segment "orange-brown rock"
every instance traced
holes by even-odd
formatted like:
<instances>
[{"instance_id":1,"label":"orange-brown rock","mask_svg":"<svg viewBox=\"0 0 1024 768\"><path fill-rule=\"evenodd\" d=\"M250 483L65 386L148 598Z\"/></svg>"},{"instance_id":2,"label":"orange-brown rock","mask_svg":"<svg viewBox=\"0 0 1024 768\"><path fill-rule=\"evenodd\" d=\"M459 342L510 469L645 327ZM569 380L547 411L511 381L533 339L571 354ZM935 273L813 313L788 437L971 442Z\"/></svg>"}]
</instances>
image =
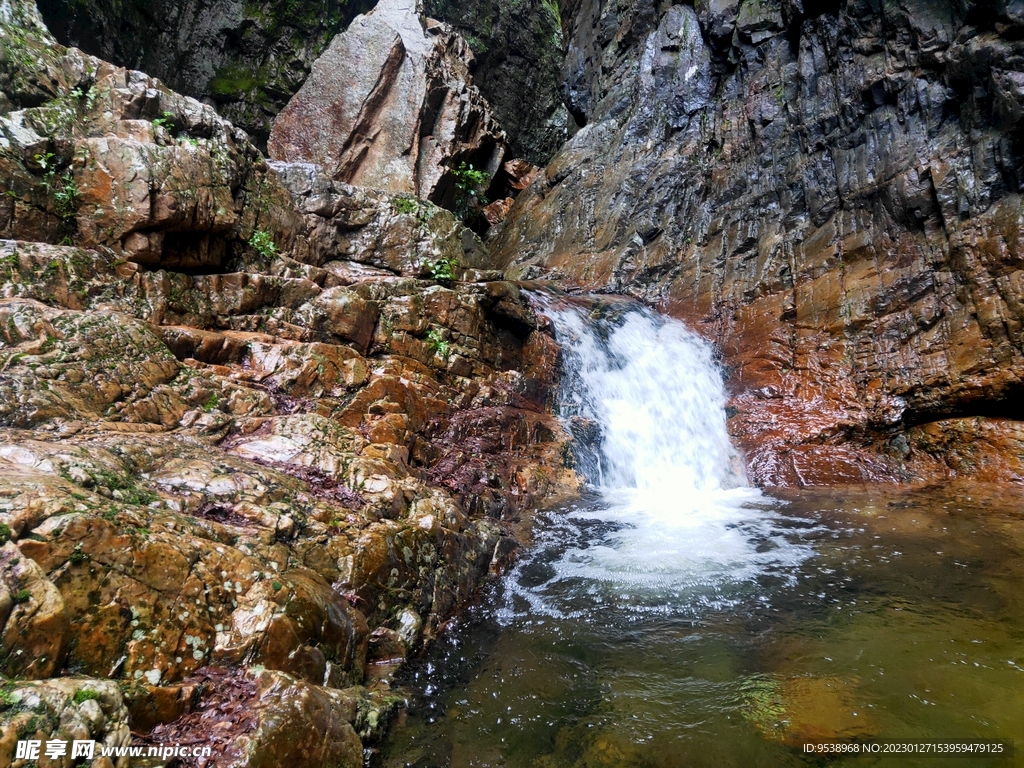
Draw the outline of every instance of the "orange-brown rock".
<instances>
[{"instance_id":1,"label":"orange-brown rock","mask_svg":"<svg viewBox=\"0 0 1024 768\"><path fill-rule=\"evenodd\" d=\"M564 75L569 108L583 127L515 202L493 248L513 276L558 278L583 290L629 294L686 321L720 348L731 396L729 429L746 453L751 479L765 485L926 479L975 472L954 456L971 454L977 437L988 475L1020 480L1017 431L998 419L978 430L958 428L963 419L1017 418L1024 358L1019 290L1021 271L1019 157L1005 152L1019 133L1022 71L1021 16L1009 6L944 7L851 2L799 13L780 3L705 3L658 8L644 0L614 6L589 1L575 5ZM963 445L930 452L913 436L928 423L949 427L948 438Z\"/></svg>"},{"instance_id":2,"label":"orange-brown rock","mask_svg":"<svg viewBox=\"0 0 1024 768\"><path fill-rule=\"evenodd\" d=\"M488 267L485 246L449 213L429 203L334 182L309 165L266 164L244 137L208 107L170 92L157 81L55 45L26 0L1 9L0 92L0 235L0 267L0 673L16 677L15 690L47 691L46 715L30 722L20 709L0 710L0 761L30 726L40 738L94 737L119 747L136 735L144 744L212 730L219 765L359 765L362 741L377 738L398 700L363 688L370 635L407 653L434 635L514 549L511 524L523 512L578 491L579 479L565 463L567 436L547 410L558 370L553 338L516 287Z\"/></svg>"}]
</instances>

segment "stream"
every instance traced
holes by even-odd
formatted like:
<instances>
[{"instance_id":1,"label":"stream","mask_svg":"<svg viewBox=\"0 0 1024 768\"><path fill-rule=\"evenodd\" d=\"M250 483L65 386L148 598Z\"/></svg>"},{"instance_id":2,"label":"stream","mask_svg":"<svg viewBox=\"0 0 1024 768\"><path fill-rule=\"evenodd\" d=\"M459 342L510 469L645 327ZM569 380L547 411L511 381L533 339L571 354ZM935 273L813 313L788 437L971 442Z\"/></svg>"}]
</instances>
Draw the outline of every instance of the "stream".
<instances>
[{"instance_id":1,"label":"stream","mask_svg":"<svg viewBox=\"0 0 1024 768\"><path fill-rule=\"evenodd\" d=\"M559 411L576 438L578 462L593 491L570 506L537 515L531 544L514 567L405 673L401 683L414 692L408 713L372 761L379 766L544 768L855 765L1024 765L1022 757L812 756L801 751L805 742L824 739L1015 739L1024 746L1024 492L1014 488L959 483L908 490L890 487L763 492L748 486L726 430L724 385L711 348L681 324L628 303L576 304L547 305L563 352L565 373Z\"/></svg>"}]
</instances>

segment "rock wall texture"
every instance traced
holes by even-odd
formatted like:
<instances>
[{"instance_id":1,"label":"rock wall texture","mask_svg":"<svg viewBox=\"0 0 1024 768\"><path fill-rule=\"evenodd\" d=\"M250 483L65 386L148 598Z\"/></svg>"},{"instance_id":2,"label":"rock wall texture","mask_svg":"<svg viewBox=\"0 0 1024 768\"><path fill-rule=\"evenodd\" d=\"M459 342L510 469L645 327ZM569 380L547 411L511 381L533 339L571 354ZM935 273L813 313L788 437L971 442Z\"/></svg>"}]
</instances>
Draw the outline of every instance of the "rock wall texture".
<instances>
[{"instance_id":1,"label":"rock wall texture","mask_svg":"<svg viewBox=\"0 0 1024 768\"><path fill-rule=\"evenodd\" d=\"M584 125L515 204L494 244L501 263L520 276L546 276L590 290L630 294L689 322L719 345L732 394L730 427L748 455L752 479L767 485L921 479L963 475L1018 481L1024 478L1019 404L1024 363L1021 242L1024 108L1024 4L931 0L846 0L816 5L792 0L714 0L668 7L640 0L584 1L573 6L563 84L570 110Z\"/></svg>"},{"instance_id":2,"label":"rock wall texture","mask_svg":"<svg viewBox=\"0 0 1024 768\"><path fill-rule=\"evenodd\" d=\"M94 739L109 744L214 741L209 766L359 766L402 699L389 682L406 656L437 631L488 574L502 569L517 546L512 534L524 512L579 492L564 433L548 408L557 378L557 348L548 328L501 273L487 270L486 248L451 213L410 195L393 195L337 182L314 164L268 163L246 135L206 105L167 89L159 80L60 46L50 37L31 2L0 0L0 691L0 765L29 766L14 755L17 739Z\"/></svg>"},{"instance_id":3,"label":"rock wall texture","mask_svg":"<svg viewBox=\"0 0 1024 768\"><path fill-rule=\"evenodd\" d=\"M456 207L456 181L448 171L464 163L492 175L500 168L505 149L505 136L469 75L472 55L465 41L446 25L421 18L416 0L381 0L372 11L355 19L348 29L338 35L314 65L305 83L274 121L268 144L269 155L276 160L316 163L336 180L396 193L406 193Z\"/></svg>"},{"instance_id":4,"label":"rock wall texture","mask_svg":"<svg viewBox=\"0 0 1024 768\"><path fill-rule=\"evenodd\" d=\"M265 147L272 119L302 84L313 63L334 36L359 13L372 7L372 0L304 0L300 2L275 2L262 0L43 0L38 4L46 21L63 44L76 46L107 61L158 77L178 91L214 104L220 113L251 134L260 147Z\"/></svg>"},{"instance_id":5,"label":"rock wall texture","mask_svg":"<svg viewBox=\"0 0 1024 768\"><path fill-rule=\"evenodd\" d=\"M304 0L295 3L263 0L40 0L40 10L59 40L108 61L158 77L177 91L212 104L222 115L249 133L259 147L265 150L273 119L302 85L316 60L356 16L374 8L374 0ZM566 137L566 113L559 94L558 75L563 50L556 4L520 2L493 4L468 0L427 2L427 15L454 24L477 53L474 79L509 135L511 154L537 164L548 161Z\"/></svg>"},{"instance_id":6,"label":"rock wall texture","mask_svg":"<svg viewBox=\"0 0 1024 768\"><path fill-rule=\"evenodd\" d=\"M560 73L564 51L559 4L554 1L506 0L502 3L484 0L424 0L426 14L450 23L468 42L475 56L474 79L508 136L508 155L536 164L545 165L566 140L571 119L563 103L560 87Z\"/></svg>"}]
</instances>

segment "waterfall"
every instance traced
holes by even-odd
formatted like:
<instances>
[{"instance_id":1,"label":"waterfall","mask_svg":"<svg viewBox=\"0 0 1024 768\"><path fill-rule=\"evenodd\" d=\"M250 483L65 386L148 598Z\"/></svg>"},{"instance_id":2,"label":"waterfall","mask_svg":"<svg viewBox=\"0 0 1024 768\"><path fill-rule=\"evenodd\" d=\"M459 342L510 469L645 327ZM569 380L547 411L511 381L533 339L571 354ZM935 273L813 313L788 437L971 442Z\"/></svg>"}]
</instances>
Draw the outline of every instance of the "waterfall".
<instances>
[{"instance_id":1,"label":"waterfall","mask_svg":"<svg viewBox=\"0 0 1024 768\"><path fill-rule=\"evenodd\" d=\"M559 409L575 432L586 433L576 425L593 424L600 428L600 446L592 446L591 455L583 459L590 482L604 490L631 488L646 491L669 487L673 494L710 491L746 485L741 462L728 437L725 414L725 388L711 346L679 322L662 316L630 302L595 307L591 312L577 305L547 306L545 312L553 322L563 355L564 381Z\"/></svg>"},{"instance_id":2,"label":"waterfall","mask_svg":"<svg viewBox=\"0 0 1024 768\"><path fill-rule=\"evenodd\" d=\"M552 321L562 354L563 374L558 411L574 437L577 466L585 474L594 494L570 512L551 516L537 535L542 555L510 576L511 592L537 610L556 615L583 613L617 603L632 612L650 610L699 614L708 608L728 605L742 594L744 600L766 575L786 578L810 553L772 501L746 483L741 457L730 442L726 426L726 390L711 346L679 322L626 300L579 301L539 297L542 313Z\"/></svg>"}]
</instances>

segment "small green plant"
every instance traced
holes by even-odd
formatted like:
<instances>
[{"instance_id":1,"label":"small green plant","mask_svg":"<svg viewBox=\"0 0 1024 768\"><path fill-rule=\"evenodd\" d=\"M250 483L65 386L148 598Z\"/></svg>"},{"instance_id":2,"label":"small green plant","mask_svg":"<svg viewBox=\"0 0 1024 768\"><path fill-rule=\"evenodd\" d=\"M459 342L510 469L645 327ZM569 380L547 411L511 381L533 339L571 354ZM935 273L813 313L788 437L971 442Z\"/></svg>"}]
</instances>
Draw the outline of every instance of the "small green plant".
<instances>
[{"instance_id":1,"label":"small green plant","mask_svg":"<svg viewBox=\"0 0 1024 768\"><path fill-rule=\"evenodd\" d=\"M101 694L96 691L88 689L81 689L75 693L72 700L76 704L81 704L87 701L101 699Z\"/></svg>"},{"instance_id":2,"label":"small green plant","mask_svg":"<svg viewBox=\"0 0 1024 768\"><path fill-rule=\"evenodd\" d=\"M70 91L70 96L84 106L87 111L92 110L95 103L96 95L96 91L95 86L91 85L84 89L80 85Z\"/></svg>"},{"instance_id":3,"label":"small green plant","mask_svg":"<svg viewBox=\"0 0 1024 768\"><path fill-rule=\"evenodd\" d=\"M59 164L58 158L51 151L46 153L33 155L36 163L44 173L43 184L54 201L54 210L59 217L66 221L74 219L76 215L79 203L80 193L76 183L70 171L58 177L57 173Z\"/></svg>"},{"instance_id":4,"label":"small green plant","mask_svg":"<svg viewBox=\"0 0 1024 768\"><path fill-rule=\"evenodd\" d=\"M220 403L220 394L213 391L203 406L203 410L208 413L213 411L219 407Z\"/></svg>"},{"instance_id":5,"label":"small green plant","mask_svg":"<svg viewBox=\"0 0 1024 768\"><path fill-rule=\"evenodd\" d=\"M456 191L454 212L460 219L467 220L481 206L486 205L488 201L482 194L490 180L490 174L474 168L472 164L461 162L458 167L451 171L454 178Z\"/></svg>"},{"instance_id":6,"label":"small green plant","mask_svg":"<svg viewBox=\"0 0 1024 768\"><path fill-rule=\"evenodd\" d=\"M152 122L154 126L164 127L169 131L173 133L175 128L175 125L173 121L173 113L164 110L161 117L155 118Z\"/></svg>"},{"instance_id":7,"label":"small green plant","mask_svg":"<svg viewBox=\"0 0 1024 768\"><path fill-rule=\"evenodd\" d=\"M16 604L22 604L28 602L31 598L31 592L27 589L21 589L13 595L13 602Z\"/></svg>"},{"instance_id":8,"label":"small green plant","mask_svg":"<svg viewBox=\"0 0 1024 768\"><path fill-rule=\"evenodd\" d=\"M1 546L11 540L12 536L12 532L9 526L5 523L0 523L0 546Z\"/></svg>"},{"instance_id":9,"label":"small green plant","mask_svg":"<svg viewBox=\"0 0 1024 768\"><path fill-rule=\"evenodd\" d=\"M57 164L56 155L52 152L48 152L44 153L38 153L33 156L33 158L36 163L44 173L55 173Z\"/></svg>"},{"instance_id":10,"label":"small green plant","mask_svg":"<svg viewBox=\"0 0 1024 768\"><path fill-rule=\"evenodd\" d=\"M280 591L283 587L282 583L278 581L274 581L271 586L272 586L273 591Z\"/></svg>"},{"instance_id":11,"label":"small green plant","mask_svg":"<svg viewBox=\"0 0 1024 768\"><path fill-rule=\"evenodd\" d=\"M13 708L18 704L18 700L8 688L0 688L0 712L2 712Z\"/></svg>"},{"instance_id":12,"label":"small green plant","mask_svg":"<svg viewBox=\"0 0 1024 768\"><path fill-rule=\"evenodd\" d=\"M68 220L75 218L79 204L80 192L70 172L62 176L59 182L52 192L55 206L55 211L61 219Z\"/></svg>"},{"instance_id":13,"label":"small green plant","mask_svg":"<svg viewBox=\"0 0 1024 768\"><path fill-rule=\"evenodd\" d=\"M451 347L450 342L444 339L440 332L436 329L431 329L427 335L427 341L433 351L438 354L443 358L447 360L450 355Z\"/></svg>"},{"instance_id":14,"label":"small green plant","mask_svg":"<svg viewBox=\"0 0 1024 768\"><path fill-rule=\"evenodd\" d=\"M393 207L397 213L405 215L416 213L419 206L417 199L410 196L401 196L393 199L392 203Z\"/></svg>"},{"instance_id":15,"label":"small green plant","mask_svg":"<svg viewBox=\"0 0 1024 768\"><path fill-rule=\"evenodd\" d=\"M85 562L89 558L81 550L81 544L78 544L69 557L69 562L74 565L77 565Z\"/></svg>"},{"instance_id":16,"label":"small green plant","mask_svg":"<svg viewBox=\"0 0 1024 768\"><path fill-rule=\"evenodd\" d=\"M265 258L270 259L277 255L277 248L275 243L269 232L262 230L255 230L249 240L249 245L261 255Z\"/></svg>"},{"instance_id":17,"label":"small green plant","mask_svg":"<svg viewBox=\"0 0 1024 768\"><path fill-rule=\"evenodd\" d=\"M451 282L455 280L455 270L458 266L457 262L453 259L449 258L443 258L430 263L429 267L432 279L442 282Z\"/></svg>"}]
</instances>

